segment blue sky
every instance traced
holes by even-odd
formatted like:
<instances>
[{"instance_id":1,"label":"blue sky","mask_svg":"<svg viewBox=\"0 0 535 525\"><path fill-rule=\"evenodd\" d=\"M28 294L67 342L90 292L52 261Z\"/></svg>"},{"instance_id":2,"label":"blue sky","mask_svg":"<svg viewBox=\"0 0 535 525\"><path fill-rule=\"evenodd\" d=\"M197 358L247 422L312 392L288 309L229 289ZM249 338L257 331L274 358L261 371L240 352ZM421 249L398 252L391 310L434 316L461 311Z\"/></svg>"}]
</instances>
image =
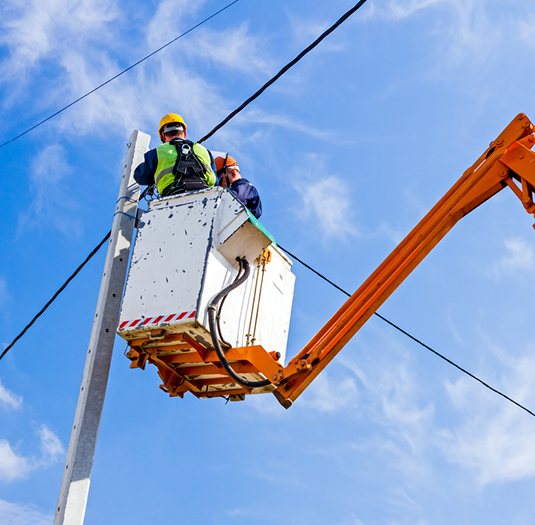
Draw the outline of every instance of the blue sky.
<instances>
[{"instance_id":1,"label":"blue sky","mask_svg":"<svg viewBox=\"0 0 535 525\"><path fill-rule=\"evenodd\" d=\"M176 522L222 524L531 524L535 513L535 419L426 351L378 319L372 318L290 410L284 410L272 396L249 396L244 403L169 398L159 390L155 369L129 370L122 340L116 342L94 465L86 517L86 524ZM363 8L256 101L204 144L232 154L263 197L263 223L280 243L347 290L354 291L520 111L535 120L534 89L535 14L530 2L518 0L369 0ZM0 149L3 176L0 281L1 348L5 348L110 229L129 134L135 128L150 134L155 147L160 117L178 111L188 123L188 138L196 139L208 132L354 4L347 0L240 1L221 15L34 131ZM535 345L531 336L535 262L533 220L506 189L461 222L380 309L380 313L526 406L535 409ZM228 2L5 0L0 8L0 144L14 137L223 7ZM100 253L0 363L0 522L19 525L52 523L105 256ZM341 305L345 296L295 263L296 289L287 355L294 356Z\"/></svg>"}]
</instances>

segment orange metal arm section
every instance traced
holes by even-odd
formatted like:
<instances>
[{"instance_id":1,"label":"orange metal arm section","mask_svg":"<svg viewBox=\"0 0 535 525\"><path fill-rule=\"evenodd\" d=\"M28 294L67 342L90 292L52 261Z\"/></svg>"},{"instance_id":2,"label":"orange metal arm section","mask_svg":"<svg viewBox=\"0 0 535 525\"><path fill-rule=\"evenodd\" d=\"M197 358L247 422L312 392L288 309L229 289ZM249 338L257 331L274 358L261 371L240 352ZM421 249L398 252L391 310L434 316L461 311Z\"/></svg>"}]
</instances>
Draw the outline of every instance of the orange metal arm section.
<instances>
[{"instance_id":1,"label":"orange metal arm section","mask_svg":"<svg viewBox=\"0 0 535 525\"><path fill-rule=\"evenodd\" d=\"M511 187L529 213L535 212L532 194L535 183L535 153L530 150L535 142L534 126L524 114L519 114L505 129L473 166L467 170L459 180L394 250L377 269L289 364L283 371L283 377L274 393L281 404L287 409L373 314L460 219L507 186ZM515 182L520 182L520 189Z\"/></svg>"},{"instance_id":2,"label":"orange metal arm section","mask_svg":"<svg viewBox=\"0 0 535 525\"><path fill-rule=\"evenodd\" d=\"M215 351L205 347L187 334L166 334L164 330L155 330L146 338L130 340L126 355L132 362L130 367L144 369L147 363L155 364L163 384L159 387L171 396L183 397L186 392L190 392L197 397L223 397L252 393L251 388L234 382L223 368ZM237 374L251 374L268 377L274 385L283 378L283 369L274 356L270 355L262 346L249 346L240 348L230 348L225 355Z\"/></svg>"}]
</instances>

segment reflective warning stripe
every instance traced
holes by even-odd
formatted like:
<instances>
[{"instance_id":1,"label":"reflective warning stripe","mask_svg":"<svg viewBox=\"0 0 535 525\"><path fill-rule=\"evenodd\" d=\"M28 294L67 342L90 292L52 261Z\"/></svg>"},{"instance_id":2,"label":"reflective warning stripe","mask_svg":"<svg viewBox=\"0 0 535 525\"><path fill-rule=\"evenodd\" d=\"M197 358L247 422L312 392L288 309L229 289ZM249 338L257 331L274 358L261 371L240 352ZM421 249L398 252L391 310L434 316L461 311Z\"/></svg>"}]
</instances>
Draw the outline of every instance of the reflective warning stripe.
<instances>
[{"instance_id":1,"label":"reflective warning stripe","mask_svg":"<svg viewBox=\"0 0 535 525\"><path fill-rule=\"evenodd\" d=\"M118 330L130 330L135 328L140 329L148 325L153 325L161 323L170 323L173 321L177 321L181 320L185 318L190 319L194 318L196 314L195 310L191 312L189 311L182 312L178 314L171 314L166 317L165 315L160 315L156 317L149 317L142 319L136 319L133 321L123 321L119 326Z\"/></svg>"}]
</instances>

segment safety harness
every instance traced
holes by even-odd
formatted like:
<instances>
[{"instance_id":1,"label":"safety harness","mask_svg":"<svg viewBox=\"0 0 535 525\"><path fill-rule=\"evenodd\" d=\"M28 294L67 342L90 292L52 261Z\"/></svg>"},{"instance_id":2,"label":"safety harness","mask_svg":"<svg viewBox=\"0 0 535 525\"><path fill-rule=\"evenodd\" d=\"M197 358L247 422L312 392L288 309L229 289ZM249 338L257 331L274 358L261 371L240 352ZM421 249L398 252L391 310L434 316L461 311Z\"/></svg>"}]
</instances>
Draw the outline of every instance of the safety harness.
<instances>
[{"instance_id":1,"label":"safety harness","mask_svg":"<svg viewBox=\"0 0 535 525\"><path fill-rule=\"evenodd\" d=\"M206 169L194 153L193 148L194 144L192 141L184 139L174 139L169 142L176 148L177 154L177 158L173 169L174 181L163 190L162 197L208 188L208 184L205 179Z\"/></svg>"}]
</instances>

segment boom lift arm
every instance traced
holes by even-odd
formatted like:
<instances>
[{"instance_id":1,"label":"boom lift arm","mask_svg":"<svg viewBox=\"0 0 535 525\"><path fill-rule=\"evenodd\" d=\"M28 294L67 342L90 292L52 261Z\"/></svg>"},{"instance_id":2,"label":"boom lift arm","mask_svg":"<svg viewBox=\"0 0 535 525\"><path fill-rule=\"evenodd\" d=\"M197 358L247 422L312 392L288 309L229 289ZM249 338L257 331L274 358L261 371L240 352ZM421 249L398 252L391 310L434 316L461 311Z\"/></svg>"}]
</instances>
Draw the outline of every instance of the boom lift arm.
<instances>
[{"instance_id":1,"label":"boom lift arm","mask_svg":"<svg viewBox=\"0 0 535 525\"><path fill-rule=\"evenodd\" d=\"M524 114L519 114L490 145L486 151L462 176L457 182L394 250L364 283L312 339L297 356L289 362L277 379L277 389L273 392L283 407L288 408L395 290L460 219L508 186L520 200L528 213L535 215L535 205L533 201L533 190L535 186L535 154L531 149L535 143L534 126Z\"/></svg>"},{"instance_id":2,"label":"boom lift arm","mask_svg":"<svg viewBox=\"0 0 535 525\"><path fill-rule=\"evenodd\" d=\"M131 368L144 368L147 362L156 365L163 384L159 387L171 396L183 397L186 392L205 398L227 396L241 399L247 394L272 392L284 407L288 408L395 290L460 219L508 186L520 200L528 213L535 215L533 196L535 184L535 154L531 149L535 143L534 126L524 114L519 114L479 158L338 311L286 367L282 366L277 355L248 340L246 346L216 351L216 340L213 346L193 337L194 331L168 334L166 325L128 338L129 350L126 354L131 361ZM150 322L166 322L175 315L165 318L161 315L156 318L139 318L132 322L133 330ZM246 381L245 377L262 377L261 381ZM217 340L216 327L212 326L210 332ZM183 312L178 319L188 314L192 318L196 313ZM131 321L123 321L120 328Z\"/></svg>"}]
</instances>

